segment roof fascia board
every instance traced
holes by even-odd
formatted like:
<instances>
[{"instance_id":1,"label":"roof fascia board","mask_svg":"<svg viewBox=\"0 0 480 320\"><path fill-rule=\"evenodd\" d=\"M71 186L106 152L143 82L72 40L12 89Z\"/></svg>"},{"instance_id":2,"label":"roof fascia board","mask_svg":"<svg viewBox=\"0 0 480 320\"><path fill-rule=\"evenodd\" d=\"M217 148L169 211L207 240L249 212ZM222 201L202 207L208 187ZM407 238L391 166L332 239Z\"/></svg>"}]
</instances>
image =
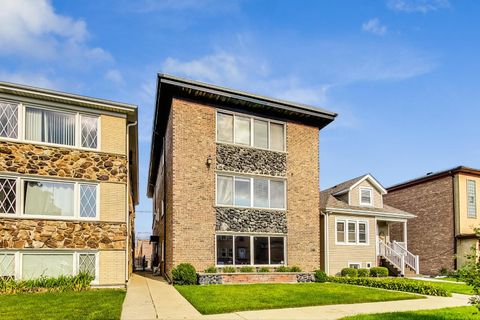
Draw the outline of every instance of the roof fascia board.
<instances>
[{"instance_id":1,"label":"roof fascia board","mask_svg":"<svg viewBox=\"0 0 480 320\"><path fill-rule=\"evenodd\" d=\"M331 207L327 207L325 210L332 212L344 213L356 215L362 215L379 217L388 218L393 218L406 219L415 218L416 216L412 214L401 214L390 212L377 212L360 210L350 209L337 208Z\"/></svg>"},{"instance_id":2,"label":"roof fascia board","mask_svg":"<svg viewBox=\"0 0 480 320\"><path fill-rule=\"evenodd\" d=\"M367 174L362 178L351 186L349 189L350 191L352 190L359 185L359 184L368 179L369 180L374 184L374 186L380 190L382 194L386 194L387 192L387 191L374 177L369 174Z\"/></svg>"}]
</instances>

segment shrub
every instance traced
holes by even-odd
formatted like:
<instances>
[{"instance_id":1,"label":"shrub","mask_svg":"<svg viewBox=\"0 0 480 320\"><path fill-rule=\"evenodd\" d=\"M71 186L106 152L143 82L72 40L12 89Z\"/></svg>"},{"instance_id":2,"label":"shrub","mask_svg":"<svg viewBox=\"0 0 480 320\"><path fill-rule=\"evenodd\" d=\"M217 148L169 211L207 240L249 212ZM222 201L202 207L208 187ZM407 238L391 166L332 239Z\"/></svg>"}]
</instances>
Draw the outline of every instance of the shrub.
<instances>
[{"instance_id":1,"label":"shrub","mask_svg":"<svg viewBox=\"0 0 480 320\"><path fill-rule=\"evenodd\" d=\"M274 269L276 270L274 271L279 272L290 272L290 269L288 267L284 266L280 266Z\"/></svg>"},{"instance_id":2,"label":"shrub","mask_svg":"<svg viewBox=\"0 0 480 320\"><path fill-rule=\"evenodd\" d=\"M368 277L370 274L370 270L365 268L361 268L357 270L358 276L359 277Z\"/></svg>"},{"instance_id":3,"label":"shrub","mask_svg":"<svg viewBox=\"0 0 480 320\"><path fill-rule=\"evenodd\" d=\"M243 266L238 270L243 273L253 272L254 270L255 269L251 266Z\"/></svg>"},{"instance_id":4,"label":"shrub","mask_svg":"<svg viewBox=\"0 0 480 320\"><path fill-rule=\"evenodd\" d=\"M206 273L217 273L217 268L215 266L211 266L209 267L203 271Z\"/></svg>"},{"instance_id":5,"label":"shrub","mask_svg":"<svg viewBox=\"0 0 480 320\"><path fill-rule=\"evenodd\" d=\"M173 279L173 283L179 285L193 285L197 283L197 276L195 268L192 265L188 263L184 263L180 264L172 270Z\"/></svg>"},{"instance_id":6,"label":"shrub","mask_svg":"<svg viewBox=\"0 0 480 320\"><path fill-rule=\"evenodd\" d=\"M301 268L297 266L293 266L289 268L289 271L292 272L302 272Z\"/></svg>"},{"instance_id":7,"label":"shrub","mask_svg":"<svg viewBox=\"0 0 480 320\"><path fill-rule=\"evenodd\" d=\"M328 277L326 273L322 270L319 269L314 271L315 282L322 283L328 281Z\"/></svg>"},{"instance_id":8,"label":"shrub","mask_svg":"<svg viewBox=\"0 0 480 320\"><path fill-rule=\"evenodd\" d=\"M267 267L260 267L258 270L258 272L270 272L270 269Z\"/></svg>"},{"instance_id":9,"label":"shrub","mask_svg":"<svg viewBox=\"0 0 480 320\"><path fill-rule=\"evenodd\" d=\"M60 276L55 278L43 276L37 279L23 280L16 280L10 277L0 278L0 294L32 293L35 292L54 292L77 291L81 291L88 290L92 281L94 280L94 276L87 273L80 273L75 276Z\"/></svg>"},{"instance_id":10,"label":"shrub","mask_svg":"<svg viewBox=\"0 0 480 320\"><path fill-rule=\"evenodd\" d=\"M226 273L234 273L236 272L236 268L231 266L225 266L227 267L223 267L221 270L221 272Z\"/></svg>"},{"instance_id":11,"label":"shrub","mask_svg":"<svg viewBox=\"0 0 480 320\"><path fill-rule=\"evenodd\" d=\"M388 273L388 269L384 267L372 267L370 270L370 276L373 277L387 277L389 272Z\"/></svg>"},{"instance_id":12,"label":"shrub","mask_svg":"<svg viewBox=\"0 0 480 320\"><path fill-rule=\"evenodd\" d=\"M439 272L440 272L440 275L444 276L448 276L449 272L449 271L446 267L442 267Z\"/></svg>"},{"instance_id":13,"label":"shrub","mask_svg":"<svg viewBox=\"0 0 480 320\"><path fill-rule=\"evenodd\" d=\"M357 277L358 275L358 270L354 268L343 268L341 271L341 276L346 277Z\"/></svg>"},{"instance_id":14,"label":"shrub","mask_svg":"<svg viewBox=\"0 0 480 320\"><path fill-rule=\"evenodd\" d=\"M466 284L473 287L474 296L470 297L469 302L471 304L477 308L480 312L480 261L478 255L476 246L472 246L470 249L470 253L466 255L467 263L459 270L458 275L460 279L466 282ZM477 236L480 236L480 228L475 228L475 232Z\"/></svg>"},{"instance_id":15,"label":"shrub","mask_svg":"<svg viewBox=\"0 0 480 320\"><path fill-rule=\"evenodd\" d=\"M436 296L451 296L446 290L431 282L401 278L372 278L364 277L360 278L340 277L329 277L329 281L332 282L378 288L390 290L400 291Z\"/></svg>"}]
</instances>

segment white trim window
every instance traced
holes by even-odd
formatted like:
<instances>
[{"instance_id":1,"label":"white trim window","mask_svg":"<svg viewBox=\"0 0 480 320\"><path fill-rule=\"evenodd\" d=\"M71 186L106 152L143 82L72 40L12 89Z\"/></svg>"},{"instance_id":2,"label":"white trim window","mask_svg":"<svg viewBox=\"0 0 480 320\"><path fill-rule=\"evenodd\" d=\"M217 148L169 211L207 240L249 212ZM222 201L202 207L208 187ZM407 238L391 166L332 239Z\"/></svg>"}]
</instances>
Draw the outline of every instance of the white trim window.
<instances>
[{"instance_id":1,"label":"white trim window","mask_svg":"<svg viewBox=\"0 0 480 320\"><path fill-rule=\"evenodd\" d=\"M99 150L100 122L100 117L97 115L85 114L75 111L68 111L51 108L41 107L19 103L4 101L0 101L0 138L17 140L41 144L57 146L68 146L77 148Z\"/></svg>"},{"instance_id":2,"label":"white trim window","mask_svg":"<svg viewBox=\"0 0 480 320\"><path fill-rule=\"evenodd\" d=\"M468 218L476 218L477 216L476 192L476 181L474 180L467 180L467 214Z\"/></svg>"},{"instance_id":3,"label":"white trim window","mask_svg":"<svg viewBox=\"0 0 480 320\"><path fill-rule=\"evenodd\" d=\"M339 218L335 220L335 226L336 230L335 235L335 243L341 245L369 245L369 230L368 221L364 220L345 219Z\"/></svg>"},{"instance_id":4,"label":"white trim window","mask_svg":"<svg viewBox=\"0 0 480 320\"><path fill-rule=\"evenodd\" d=\"M279 235L256 235L231 234L227 235L216 235L216 266L236 265L265 266L278 266L286 264L286 237Z\"/></svg>"},{"instance_id":5,"label":"white trim window","mask_svg":"<svg viewBox=\"0 0 480 320\"><path fill-rule=\"evenodd\" d=\"M217 112L217 142L235 144L276 151L285 151L285 123L273 121L266 119L225 112Z\"/></svg>"},{"instance_id":6,"label":"white trim window","mask_svg":"<svg viewBox=\"0 0 480 320\"><path fill-rule=\"evenodd\" d=\"M69 251L65 250L49 251L0 251L0 277L13 277L16 279L36 279L42 277L57 277L63 275L75 275L81 272L89 273L96 278L91 283L98 284L99 274L99 255L97 251Z\"/></svg>"},{"instance_id":7,"label":"white trim window","mask_svg":"<svg viewBox=\"0 0 480 320\"><path fill-rule=\"evenodd\" d=\"M359 262L349 262L348 265L349 268L360 269L361 267L361 263Z\"/></svg>"},{"instance_id":8,"label":"white trim window","mask_svg":"<svg viewBox=\"0 0 480 320\"><path fill-rule=\"evenodd\" d=\"M0 176L0 216L14 217L23 217L42 218L74 220L72 219L93 220L98 220L99 216L99 189L98 184L94 183L72 182L68 181L25 177Z\"/></svg>"},{"instance_id":9,"label":"white trim window","mask_svg":"<svg viewBox=\"0 0 480 320\"><path fill-rule=\"evenodd\" d=\"M221 174L217 174L216 179L216 201L218 206L250 207L254 208L285 209L286 205L286 184L285 180L262 177L256 177L236 176Z\"/></svg>"},{"instance_id":10,"label":"white trim window","mask_svg":"<svg viewBox=\"0 0 480 320\"><path fill-rule=\"evenodd\" d=\"M373 190L372 188L364 187L360 187L359 190L360 205L363 205L372 206L374 202L373 201Z\"/></svg>"}]
</instances>

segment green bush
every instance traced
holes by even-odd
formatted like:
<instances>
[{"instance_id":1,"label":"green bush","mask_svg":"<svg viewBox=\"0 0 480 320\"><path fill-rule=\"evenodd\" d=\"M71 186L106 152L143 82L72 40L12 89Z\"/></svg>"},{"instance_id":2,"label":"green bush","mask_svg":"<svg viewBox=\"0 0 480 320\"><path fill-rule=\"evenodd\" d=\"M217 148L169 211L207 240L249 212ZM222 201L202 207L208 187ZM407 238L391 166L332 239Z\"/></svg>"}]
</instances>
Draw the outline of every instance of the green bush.
<instances>
[{"instance_id":1,"label":"green bush","mask_svg":"<svg viewBox=\"0 0 480 320\"><path fill-rule=\"evenodd\" d=\"M301 268L297 266L293 266L289 268L290 272L302 272Z\"/></svg>"},{"instance_id":2,"label":"green bush","mask_svg":"<svg viewBox=\"0 0 480 320\"><path fill-rule=\"evenodd\" d=\"M89 289L92 281L94 280L94 276L87 273L80 273L75 276L60 276L55 278L42 276L41 278L26 280L16 280L10 277L0 277L0 294L32 293L35 292L54 292L77 291L81 291Z\"/></svg>"},{"instance_id":3,"label":"green bush","mask_svg":"<svg viewBox=\"0 0 480 320\"><path fill-rule=\"evenodd\" d=\"M266 272L270 272L270 269L267 267L260 267L258 270L258 272L263 272L261 273Z\"/></svg>"},{"instance_id":4,"label":"green bush","mask_svg":"<svg viewBox=\"0 0 480 320\"><path fill-rule=\"evenodd\" d=\"M184 263L180 264L172 270L173 282L174 284L181 285L193 285L197 283L197 276L195 268L190 264L188 263Z\"/></svg>"},{"instance_id":5,"label":"green bush","mask_svg":"<svg viewBox=\"0 0 480 320\"><path fill-rule=\"evenodd\" d=\"M389 273L387 268L383 267L372 267L370 270L370 276L373 277L388 277L388 275Z\"/></svg>"},{"instance_id":6,"label":"green bush","mask_svg":"<svg viewBox=\"0 0 480 320\"><path fill-rule=\"evenodd\" d=\"M242 266L239 270L240 272L245 273L254 272L254 268L251 266Z\"/></svg>"},{"instance_id":7,"label":"green bush","mask_svg":"<svg viewBox=\"0 0 480 320\"><path fill-rule=\"evenodd\" d=\"M211 266L204 270L205 273L216 273L218 272L216 267L215 266Z\"/></svg>"},{"instance_id":8,"label":"green bush","mask_svg":"<svg viewBox=\"0 0 480 320\"><path fill-rule=\"evenodd\" d=\"M328 277L330 282L340 283L385 289L390 290L400 291L436 296L450 296L450 294L443 288L431 282L401 278L370 278L364 277L360 278L342 277Z\"/></svg>"},{"instance_id":9,"label":"green bush","mask_svg":"<svg viewBox=\"0 0 480 320\"><path fill-rule=\"evenodd\" d=\"M365 268L361 268L357 270L358 276L359 277L366 277L370 276L370 270Z\"/></svg>"},{"instance_id":10,"label":"green bush","mask_svg":"<svg viewBox=\"0 0 480 320\"><path fill-rule=\"evenodd\" d=\"M449 272L449 271L446 267L442 267L439 272L440 272L440 275L444 276L448 276Z\"/></svg>"},{"instance_id":11,"label":"green bush","mask_svg":"<svg viewBox=\"0 0 480 320\"><path fill-rule=\"evenodd\" d=\"M319 269L314 271L315 282L322 283L328 281L328 277L326 273L322 270Z\"/></svg>"},{"instance_id":12,"label":"green bush","mask_svg":"<svg viewBox=\"0 0 480 320\"><path fill-rule=\"evenodd\" d=\"M275 272L290 272L290 269L288 267L284 266L280 266L276 268L275 267Z\"/></svg>"},{"instance_id":13,"label":"green bush","mask_svg":"<svg viewBox=\"0 0 480 320\"><path fill-rule=\"evenodd\" d=\"M223 267L221 270L221 272L226 273L234 273L236 272L236 268L231 266L225 266L227 267Z\"/></svg>"},{"instance_id":14,"label":"green bush","mask_svg":"<svg viewBox=\"0 0 480 320\"><path fill-rule=\"evenodd\" d=\"M341 271L341 276L346 277L357 277L358 275L358 270L354 268L343 268Z\"/></svg>"}]
</instances>

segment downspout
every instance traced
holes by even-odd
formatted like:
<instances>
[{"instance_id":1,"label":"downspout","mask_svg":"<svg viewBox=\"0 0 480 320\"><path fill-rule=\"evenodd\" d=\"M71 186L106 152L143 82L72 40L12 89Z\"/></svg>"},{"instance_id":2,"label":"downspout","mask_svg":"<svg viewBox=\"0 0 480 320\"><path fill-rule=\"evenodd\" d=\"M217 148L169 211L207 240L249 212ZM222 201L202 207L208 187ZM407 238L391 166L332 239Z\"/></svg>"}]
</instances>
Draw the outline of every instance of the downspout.
<instances>
[{"instance_id":1,"label":"downspout","mask_svg":"<svg viewBox=\"0 0 480 320\"><path fill-rule=\"evenodd\" d=\"M329 246L328 239L329 241L328 222L328 211L324 212L321 211L321 215L324 216L324 246L325 244L324 253L325 272L328 276L329 274Z\"/></svg>"},{"instance_id":2,"label":"downspout","mask_svg":"<svg viewBox=\"0 0 480 320\"><path fill-rule=\"evenodd\" d=\"M127 124L126 129L126 162L127 174L126 197L126 226L127 232L126 243L125 254L126 252L125 263L125 281L128 282L129 278L129 266L130 254L129 250L130 236L129 210L130 180L130 171L129 166L130 162L129 155L129 129L132 127L137 125L137 121Z\"/></svg>"},{"instance_id":3,"label":"downspout","mask_svg":"<svg viewBox=\"0 0 480 320\"><path fill-rule=\"evenodd\" d=\"M166 248L167 237L166 218L167 214L166 205L167 205L166 192L167 192L166 188L167 182L166 184L167 173L166 175L167 170L166 165L166 158L167 156L165 146L166 139L163 136L163 151L164 149L163 156L163 192L163 202L162 206L163 214L162 220L163 218L163 225L164 231L163 236L164 234L163 240L162 247L163 245L162 252L162 256L160 257L163 261L162 260L163 268L163 272L164 276L168 279L168 275L166 271L166 262L167 258L166 253L167 255Z\"/></svg>"}]
</instances>

